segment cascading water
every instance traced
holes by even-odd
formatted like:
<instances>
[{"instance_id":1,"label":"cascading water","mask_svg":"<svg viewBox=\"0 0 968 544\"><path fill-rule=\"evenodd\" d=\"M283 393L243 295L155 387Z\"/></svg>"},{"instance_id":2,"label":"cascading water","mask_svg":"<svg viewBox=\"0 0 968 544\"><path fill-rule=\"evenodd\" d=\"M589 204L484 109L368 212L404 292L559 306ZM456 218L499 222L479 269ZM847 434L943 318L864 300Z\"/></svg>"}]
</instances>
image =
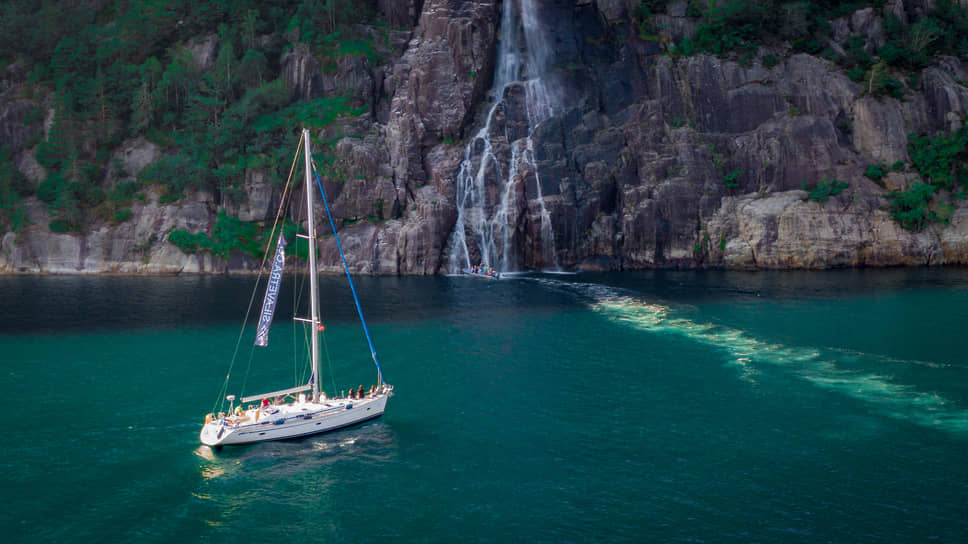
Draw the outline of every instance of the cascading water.
<instances>
[{"instance_id":1,"label":"cascading water","mask_svg":"<svg viewBox=\"0 0 968 544\"><path fill-rule=\"evenodd\" d=\"M540 227L540 239L531 243L540 243L541 266L558 269L551 215L545 205L535 160L533 128L556 113L561 101L551 89L549 68L552 50L545 29L539 26L534 0L510 1L504 3L498 61L495 71L492 100L483 125L467 145L457 178L457 220L449 245L449 272L456 273L477 264L489 266L503 272L518 269L518 234L532 215L528 204L535 205ZM536 195L529 204L525 185L528 176L534 176Z\"/></svg>"}]
</instances>

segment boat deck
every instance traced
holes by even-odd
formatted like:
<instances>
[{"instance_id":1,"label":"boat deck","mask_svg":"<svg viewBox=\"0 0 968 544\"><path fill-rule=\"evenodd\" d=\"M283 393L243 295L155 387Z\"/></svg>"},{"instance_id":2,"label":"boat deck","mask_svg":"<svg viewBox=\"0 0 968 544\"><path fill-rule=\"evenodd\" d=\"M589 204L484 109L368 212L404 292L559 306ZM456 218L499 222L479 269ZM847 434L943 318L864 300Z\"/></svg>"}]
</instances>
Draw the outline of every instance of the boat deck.
<instances>
[{"instance_id":1,"label":"boat deck","mask_svg":"<svg viewBox=\"0 0 968 544\"><path fill-rule=\"evenodd\" d=\"M278 425L293 419L313 419L340 412L350 407L362 406L376 399L377 395L370 395L361 399L345 398L329 399L316 403L310 401L275 404L271 404L265 407L252 408L245 410L239 414L224 417L224 423L228 426L236 428L266 425Z\"/></svg>"}]
</instances>

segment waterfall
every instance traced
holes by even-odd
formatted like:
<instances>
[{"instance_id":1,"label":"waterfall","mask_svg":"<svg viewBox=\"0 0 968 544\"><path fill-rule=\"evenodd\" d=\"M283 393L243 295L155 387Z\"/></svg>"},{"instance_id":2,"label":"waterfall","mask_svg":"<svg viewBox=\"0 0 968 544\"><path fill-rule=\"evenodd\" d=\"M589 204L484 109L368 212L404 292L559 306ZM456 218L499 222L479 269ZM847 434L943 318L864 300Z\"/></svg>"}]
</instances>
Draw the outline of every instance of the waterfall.
<instances>
[{"instance_id":1,"label":"waterfall","mask_svg":"<svg viewBox=\"0 0 968 544\"><path fill-rule=\"evenodd\" d=\"M545 205L535 159L533 129L558 111L561 101L554 91L550 70L552 50L547 31L539 25L535 0L509 0L504 3L501 25L499 48L491 99L484 124L467 144L458 173L456 202L459 215L449 244L448 270L454 274L479 263L504 272L518 269L519 233L531 218L525 183L532 175L537 189L532 202L537 204L542 266L558 269L551 215Z\"/></svg>"}]
</instances>

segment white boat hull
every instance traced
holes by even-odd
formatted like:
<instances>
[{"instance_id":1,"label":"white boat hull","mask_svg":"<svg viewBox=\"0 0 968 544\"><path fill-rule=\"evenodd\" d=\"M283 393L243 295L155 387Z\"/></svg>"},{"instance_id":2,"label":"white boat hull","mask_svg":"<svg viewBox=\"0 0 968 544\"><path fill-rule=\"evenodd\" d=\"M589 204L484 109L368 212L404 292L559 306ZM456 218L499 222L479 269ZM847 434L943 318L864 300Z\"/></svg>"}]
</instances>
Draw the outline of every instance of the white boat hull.
<instances>
[{"instance_id":1,"label":"white boat hull","mask_svg":"<svg viewBox=\"0 0 968 544\"><path fill-rule=\"evenodd\" d=\"M224 417L206 423L201 430L200 439L203 444L215 447L297 438L331 431L347 427L380 417L384 411L389 394L382 393L365 399L342 399L326 401L318 403L295 403L248 411L242 418Z\"/></svg>"}]
</instances>

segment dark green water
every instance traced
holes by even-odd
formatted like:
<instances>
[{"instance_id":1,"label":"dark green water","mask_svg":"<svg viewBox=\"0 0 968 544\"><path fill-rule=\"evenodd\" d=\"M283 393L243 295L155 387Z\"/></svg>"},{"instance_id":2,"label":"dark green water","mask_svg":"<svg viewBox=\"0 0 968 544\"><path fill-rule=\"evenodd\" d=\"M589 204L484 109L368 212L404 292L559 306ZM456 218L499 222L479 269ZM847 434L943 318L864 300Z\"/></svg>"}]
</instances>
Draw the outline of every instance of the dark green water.
<instances>
[{"instance_id":1,"label":"dark green water","mask_svg":"<svg viewBox=\"0 0 968 544\"><path fill-rule=\"evenodd\" d=\"M197 443L202 418L216 399L250 294L249 278L0 278L0 396L5 402L0 530L4 542L349 542L353 541L502 542L964 542L968 533L968 269L780 273L676 272L528 277L498 281L458 278L358 278L358 287L386 377L398 391L383 418L359 427L301 440L211 451ZM372 383L374 373L344 284L327 279L327 341L335 373L352 385ZM278 316L273 342L287 336L287 320ZM334 356L344 348L353 350L346 360Z\"/></svg>"}]
</instances>

